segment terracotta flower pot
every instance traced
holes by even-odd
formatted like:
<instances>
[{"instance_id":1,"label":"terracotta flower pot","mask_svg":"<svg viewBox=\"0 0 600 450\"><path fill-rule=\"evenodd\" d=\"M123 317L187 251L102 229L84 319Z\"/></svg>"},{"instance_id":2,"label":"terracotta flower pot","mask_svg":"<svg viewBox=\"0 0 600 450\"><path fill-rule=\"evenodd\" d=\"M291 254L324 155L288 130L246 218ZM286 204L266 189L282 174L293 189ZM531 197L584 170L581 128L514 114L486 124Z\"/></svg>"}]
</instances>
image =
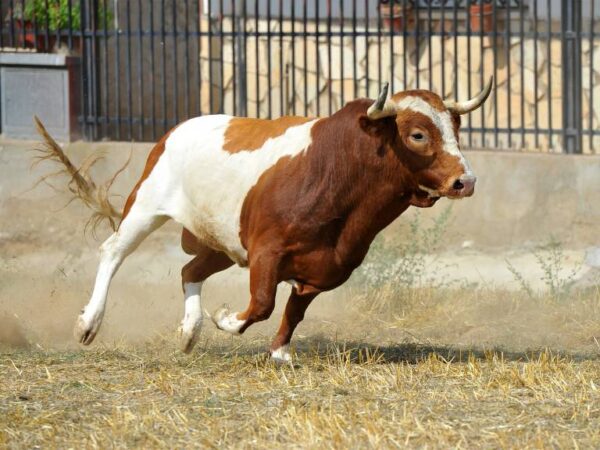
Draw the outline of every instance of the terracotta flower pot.
<instances>
[{"instance_id":1,"label":"terracotta flower pot","mask_svg":"<svg viewBox=\"0 0 600 450\"><path fill-rule=\"evenodd\" d=\"M474 32L479 32L483 29L485 33L492 31L493 27L493 7L492 3L485 3L481 4L474 4L470 5L469 11L470 23L471 30Z\"/></svg>"},{"instance_id":2,"label":"terracotta flower pot","mask_svg":"<svg viewBox=\"0 0 600 450\"><path fill-rule=\"evenodd\" d=\"M18 19L15 23L17 42L17 46L33 49L39 52L46 53L52 53L55 49L57 40L56 31L50 30L47 42L45 35L45 29L38 29L36 34L32 21L24 21L23 23ZM72 36L72 44L74 52L81 53L82 45L80 36ZM67 47L68 39L61 35L60 40L61 46ZM25 32L22 31L24 27Z\"/></svg>"},{"instance_id":3,"label":"terracotta flower pot","mask_svg":"<svg viewBox=\"0 0 600 450\"><path fill-rule=\"evenodd\" d=\"M393 0L389 0L385 3L380 2L379 5L380 16L385 26L392 29L393 31L400 32L404 30L410 30L413 26L415 21L413 7L407 3L405 7L401 4L397 3Z\"/></svg>"}]
</instances>

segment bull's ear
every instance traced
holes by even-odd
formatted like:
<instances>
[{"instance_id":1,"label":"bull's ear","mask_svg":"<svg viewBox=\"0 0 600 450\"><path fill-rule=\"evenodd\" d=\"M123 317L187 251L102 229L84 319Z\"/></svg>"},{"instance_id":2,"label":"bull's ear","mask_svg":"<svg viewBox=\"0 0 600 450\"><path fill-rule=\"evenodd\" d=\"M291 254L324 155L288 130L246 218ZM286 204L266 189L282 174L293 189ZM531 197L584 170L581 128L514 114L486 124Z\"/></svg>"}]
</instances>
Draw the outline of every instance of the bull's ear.
<instances>
[{"instance_id":1,"label":"bull's ear","mask_svg":"<svg viewBox=\"0 0 600 450\"><path fill-rule=\"evenodd\" d=\"M374 120L370 119L367 115L364 115L359 118L359 125L361 129L371 137L382 137L387 120Z\"/></svg>"}]
</instances>

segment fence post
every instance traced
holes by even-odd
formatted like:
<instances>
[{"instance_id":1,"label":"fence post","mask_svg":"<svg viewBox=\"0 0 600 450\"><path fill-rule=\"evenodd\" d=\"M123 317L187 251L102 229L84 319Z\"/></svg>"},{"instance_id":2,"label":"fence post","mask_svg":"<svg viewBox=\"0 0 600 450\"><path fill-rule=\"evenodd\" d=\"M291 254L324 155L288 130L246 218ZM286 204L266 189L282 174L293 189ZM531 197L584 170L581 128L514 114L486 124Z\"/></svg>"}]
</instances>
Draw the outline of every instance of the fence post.
<instances>
[{"instance_id":1,"label":"fence post","mask_svg":"<svg viewBox=\"0 0 600 450\"><path fill-rule=\"evenodd\" d=\"M581 79L582 75L581 68L581 1L562 0L561 5L562 73L562 110L563 118L562 123L563 151L570 154L582 152L582 130Z\"/></svg>"}]
</instances>

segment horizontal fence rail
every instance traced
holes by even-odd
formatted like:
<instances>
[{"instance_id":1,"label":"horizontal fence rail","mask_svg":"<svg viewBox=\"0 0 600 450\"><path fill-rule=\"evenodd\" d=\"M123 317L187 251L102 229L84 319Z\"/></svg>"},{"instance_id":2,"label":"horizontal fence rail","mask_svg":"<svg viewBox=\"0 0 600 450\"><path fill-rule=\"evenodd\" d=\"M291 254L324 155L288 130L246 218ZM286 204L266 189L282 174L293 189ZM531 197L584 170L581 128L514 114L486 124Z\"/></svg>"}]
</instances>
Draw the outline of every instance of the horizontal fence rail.
<instances>
[{"instance_id":1,"label":"horizontal fence rail","mask_svg":"<svg viewBox=\"0 0 600 450\"><path fill-rule=\"evenodd\" d=\"M28 48L39 51L69 50L82 56L82 89L81 122L87 139L154 141L180 121L194 116L218 113L266 118L284 115L329 116L353 98L375 98L382 84L389 81L392 92L410 89L430 89L445 98L467 99L478 92L491 74L495 76L494 93L484 106L463 119L462 144L467 147L593 153L600 152L600 46L597 22L600 15L600 0L577 2L563 0L223 0L1 0L0 46L3 51Z\"/></svg>"}]
</instances>

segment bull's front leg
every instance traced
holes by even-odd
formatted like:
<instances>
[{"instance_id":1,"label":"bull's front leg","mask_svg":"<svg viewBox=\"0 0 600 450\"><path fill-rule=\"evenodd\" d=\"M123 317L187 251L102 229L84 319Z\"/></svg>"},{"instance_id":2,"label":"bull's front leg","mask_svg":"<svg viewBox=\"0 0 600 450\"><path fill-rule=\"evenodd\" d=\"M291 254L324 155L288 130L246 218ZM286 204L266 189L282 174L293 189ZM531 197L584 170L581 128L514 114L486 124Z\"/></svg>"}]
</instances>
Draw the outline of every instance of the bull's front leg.
<instances>
[{"instance_id":1,"label":"bull's front leg","mask_svg":"<svg viewBox=\"0 0 600 450\"><path fill-rule=\"evenodd\" d=\"M215 324L219 329L235 334L241 334L253 323L265 320L269 318L275 306L275 299L278 281L278 272L280 260L279 256L273 253L264 252L250 260L250 290L251 298L248 308L243 312L238 312L230 313L226 307L217 310L213 316L213 320Z\"/></svg>"}]
</instances>

